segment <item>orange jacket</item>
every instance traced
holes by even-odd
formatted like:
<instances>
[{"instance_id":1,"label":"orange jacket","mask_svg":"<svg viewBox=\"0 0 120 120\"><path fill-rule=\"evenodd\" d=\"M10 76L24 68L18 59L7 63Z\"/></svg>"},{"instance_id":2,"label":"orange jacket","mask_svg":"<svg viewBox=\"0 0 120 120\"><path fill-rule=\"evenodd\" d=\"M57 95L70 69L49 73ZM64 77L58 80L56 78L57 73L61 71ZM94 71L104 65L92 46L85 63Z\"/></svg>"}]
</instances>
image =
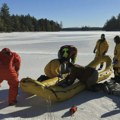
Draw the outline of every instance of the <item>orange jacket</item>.
<instances>
[{"instance_id":1,"label":"orange jacket","mask_svg":"<svg viewBox=\"0 0 120 120\"><path fill-rule=\"evenodd\" d=\"M18 73L18 72L20 68L21 59L19 55L17 53L13 52L10 51L10 55L4 54L1 50L0 55L0 75L6 74L7 76L7 73Z\"/></svg>"}]
</instances>

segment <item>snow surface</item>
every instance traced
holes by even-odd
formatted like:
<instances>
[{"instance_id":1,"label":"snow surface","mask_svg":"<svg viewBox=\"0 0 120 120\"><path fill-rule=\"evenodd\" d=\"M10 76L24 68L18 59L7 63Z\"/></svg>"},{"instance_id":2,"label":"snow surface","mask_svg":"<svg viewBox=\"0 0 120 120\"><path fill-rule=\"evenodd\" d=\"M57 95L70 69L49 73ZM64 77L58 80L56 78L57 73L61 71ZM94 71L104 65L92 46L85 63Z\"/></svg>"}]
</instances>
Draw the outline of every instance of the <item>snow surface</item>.
<instances>
[{"instance_id":1,"label":"snow surface","mask_svg":"<svg viewBox=\"0 0 120 120\"><path fill-rule=\"evenodd\" d=\"M29 94L23 93L19 88L18 103L16 106L8 106L7 100L8 96L8 85L6 81L2 82L2 87L0 87L0 120L120 120L120 98L116 96L108 95L101 92L96 93L88 91L81 92L81 93L66 101L59 103L50 103L50 101L44 100L41 98L36 96L32 96ZM120 35L119 32L103 32L105 31L97 32L91 32L25 32L21 33L17 32L13 33L0 33L0 50L5 47L9 47L13 51L15 51L20 54L22 61L21 67L19 75L19 79L26 77L30 77L36 79L42 74L44 74L44 68L47 63L51 60L57 57L57 52L61 46L67 44L76 46L78 49L78 55L76 63L82 65L87 65L94 57L93 50L95 46L96 42L100 37L101 34L104 33L110 45L109 49L108 54L112 56L113 54L115 43L114 45L113 39L116 35ZM72 117L69 113L69 109L74 105L78 106L77 112Z\"/></svg>"}]
</instances>

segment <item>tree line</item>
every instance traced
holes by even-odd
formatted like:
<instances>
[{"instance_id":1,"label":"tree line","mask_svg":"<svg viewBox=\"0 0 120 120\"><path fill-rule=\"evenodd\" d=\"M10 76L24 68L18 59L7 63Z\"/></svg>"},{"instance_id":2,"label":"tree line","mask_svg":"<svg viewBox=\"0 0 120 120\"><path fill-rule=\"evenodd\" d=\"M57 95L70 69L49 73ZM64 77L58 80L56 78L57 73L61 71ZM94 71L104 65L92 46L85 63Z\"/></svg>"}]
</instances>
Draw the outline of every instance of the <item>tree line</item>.
<instances>
[{"instance_id":1,"label":"tree line","mask_svg":"<svg viewBox=\"0 0 120 120\"><path fill-rule=\"evenodd\" d=\"M98 30L102 31L100 30L111 31L120 31L120 15L119 13L117 17L114 16L112 17L108 20L106 22L103 27L91 27L87 26L79 27L68 28L64 28L61 30L66 31L87 31Z\"/></svg>"},{"instance_id":2,"label":"tree line","mask_svg":"<svg viewBox=\"0 0 120 120\"><path fill-rule=\"evenodd\" d=\"M112 19L107 20L107 21L103 27L103 30L110 31L120 31L120 15L119 13L117 17L114 16L110 18Z\"/></svg>"},{"instance_id":3,"label":"tree line","mask_svg":"<svg viewBox=\"0 0 120 120\"><path fill-rule=\"evenodd\" d=\"M15 32L32 31L62 31L60 30L67 31L84 31L97 30L114 31L120 31L120 14L116 17L114 16L112 17L108 20L106 22L103 27L93 27L85 26L81 27L67 28L62 28L62 22L60 23L56 22L52 20L48 20L47 18L43 19L44 18L40 19L36 19L36 18L29 15L30 14L26 15L10 15L9 8L7 4L5 2L0 9L0 32Z\"/></svg>"},{"instance_id":4,"label":"tree line","mask_svg":"<svg viewBox=\"0 0 120 120\"><path fill-rule=\"evenodd\" d=\"M60 31L62 27L62 23L59 24L59 23L52 20L49 20L45 18L46 19L41 18L43 19L36 19L36 18L29 15L30 14L26 15L10 15L9 8L7 4L5 3L4 3L1 8L0 11L0 32L16 32L31 31Z\"/></svg>"}]
</instances>

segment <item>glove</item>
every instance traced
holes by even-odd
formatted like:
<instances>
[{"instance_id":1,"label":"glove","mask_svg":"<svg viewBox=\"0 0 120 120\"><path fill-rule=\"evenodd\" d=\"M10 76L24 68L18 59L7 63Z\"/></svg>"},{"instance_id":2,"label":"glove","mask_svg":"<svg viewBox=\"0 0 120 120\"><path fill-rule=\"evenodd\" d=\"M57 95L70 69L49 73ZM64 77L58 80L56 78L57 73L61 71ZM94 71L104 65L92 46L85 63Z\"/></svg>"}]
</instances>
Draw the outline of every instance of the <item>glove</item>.
<instances>
[{"instance_id":1,"label":"glove","mask_svg":"<svg viewBox=\"0 0 120 120\"><path fill-rule=\"evenodd\" d=\"M117 59L113 59L113 64L115 64L113 65L118 64L118 60Z\"/></svg>"},{"instance_id":2,"label":"glove","mask_svg":"<svg viewBox=\"0 0 120 120\"><path fill-rule=\"evenodd\" d=\"M60 74L59 73L58 78L62 78L61 79L64 77Z\"/></svg>"}]
</instances>

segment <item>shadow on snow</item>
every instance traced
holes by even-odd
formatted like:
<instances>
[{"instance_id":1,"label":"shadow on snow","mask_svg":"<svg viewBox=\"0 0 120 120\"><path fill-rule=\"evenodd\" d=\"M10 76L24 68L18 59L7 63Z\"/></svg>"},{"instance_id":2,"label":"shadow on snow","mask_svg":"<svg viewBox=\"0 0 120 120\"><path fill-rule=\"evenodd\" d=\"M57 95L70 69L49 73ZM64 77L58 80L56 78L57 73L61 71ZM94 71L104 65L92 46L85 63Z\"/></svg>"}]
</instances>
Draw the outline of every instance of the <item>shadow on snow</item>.
<instances>
[{"instance_id":1,"label":"shadow on snow","mask_svg":"<svg viewBox=\"0 0 120 120\"><path fill-rule=\"evenodd\" d=\"M66 101L58 103L50 103L50 101L44 100L37 96L35 96L21 92L21 90L19 90L18 100L18 104L17 102L16 106L10 106L11 107L17 107L13 109L17 110L16 111L5 114L4 115L0 113L0 117L1 119L11 117L29 118L30 118L34 117L39 116L45 113L49 113L49 114L54 112L66 109L68 109L67 112L60 116L63 117L61 118L70 116L69 110L73 105L77 105L76 106L89 101L95 99L96 99L100 98L106 95L104 93L100 92L93 92L87 91L81 92L81 93ZM120 108L119 98L118 96L116 100L116 96L108 95L105 96L107 97L109 97L114 102L115 102L118 109L111 111L102 115L101 118L103 118L114 115L120 113L119 107ZM8 90L6 89L7 90L2 90L0 91L0 95L1 97L2 95L2 101L0 97L0 110L5 108L8 107L8 110L9 108L10 107L6 105L8 104L6 100L5 102L4 99L7 99L8 95ZM22 108L24 109L21 109Z\"/></svg>"}]
</instances>

